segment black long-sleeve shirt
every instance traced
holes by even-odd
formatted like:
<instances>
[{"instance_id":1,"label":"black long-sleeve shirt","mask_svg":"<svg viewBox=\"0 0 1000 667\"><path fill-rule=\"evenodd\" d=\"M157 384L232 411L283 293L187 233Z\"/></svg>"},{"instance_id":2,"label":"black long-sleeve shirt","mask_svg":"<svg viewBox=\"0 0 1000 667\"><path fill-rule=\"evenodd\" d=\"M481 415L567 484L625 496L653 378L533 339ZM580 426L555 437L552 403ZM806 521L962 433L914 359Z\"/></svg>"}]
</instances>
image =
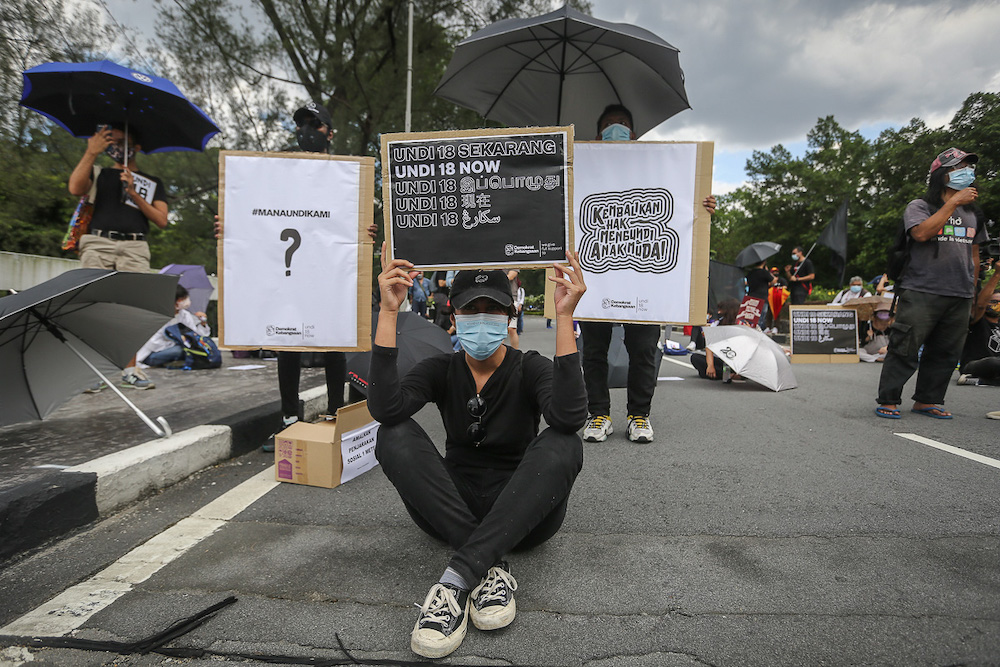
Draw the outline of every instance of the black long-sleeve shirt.
<instances>
[{"instance_id":1,"label":"black long-sleeve shirt","mask_svg":"<svg viewBox=\"0 0 1000 667\"><path fill-rule=\"evenodd\" d=\"M533 351L525 353L508 347L503 361L486 383L479 394L487 406L482 421L487 435L478 448L467 434L468 426L477 420L467 409L467 401L476 395L475 381L462 351L435 356L419 362L401 380L398 376L396 361L398 350L374 345L371 359L368 405L371 415L380 422L392 426L409 418L430 401L437 405L446 430L446 457L461 466L509 469L517 466L527 446L537 436L541 415L552 429L574 434L583 426L587 415L587 398L578 353L556 357L552 362Z\"/></svg>"}]
</instances>

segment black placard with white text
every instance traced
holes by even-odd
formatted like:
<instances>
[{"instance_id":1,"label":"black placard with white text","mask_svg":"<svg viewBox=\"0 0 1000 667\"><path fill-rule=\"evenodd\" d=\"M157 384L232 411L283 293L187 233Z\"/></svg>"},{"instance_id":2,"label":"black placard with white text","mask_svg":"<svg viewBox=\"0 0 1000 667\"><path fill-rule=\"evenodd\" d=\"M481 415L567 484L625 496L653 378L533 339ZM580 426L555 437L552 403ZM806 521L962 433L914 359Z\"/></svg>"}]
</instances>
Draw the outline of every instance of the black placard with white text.
<instances>
[{"instance_id":1,"label":"black placard with white text","mask_svg":"<svg viewBox=\"0 0 1000 667\"><path fill-rule=\"evenodd\" d=\"M403 258L422 268L457 268L473 266L544 266L564 259L569 244L572 182L572 127L512 129L382 135L383 203L390 257Z\"/></svg>"},{"instance_id":2,"label":"black placard with white text","mask_svg":"<svg viewBox=\"0 0 1000 667\"><path fill-rule=\"evenodd\" d=\"M858 337L857 310L842 308L793 307L790 310L791 334L791 354L858 355Z\"/></svg>"}]
</instances>

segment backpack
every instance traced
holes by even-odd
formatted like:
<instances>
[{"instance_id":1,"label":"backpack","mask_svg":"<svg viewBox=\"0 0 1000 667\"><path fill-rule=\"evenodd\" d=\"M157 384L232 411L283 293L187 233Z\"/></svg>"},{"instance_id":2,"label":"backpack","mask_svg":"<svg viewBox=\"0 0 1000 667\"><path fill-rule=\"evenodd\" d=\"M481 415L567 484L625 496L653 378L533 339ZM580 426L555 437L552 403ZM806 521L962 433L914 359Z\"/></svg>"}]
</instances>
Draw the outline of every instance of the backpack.
<instances>
[{"instance_id":1,"label":"backpack","mask_svg":"<svg viewBox=\"0 0 1000 667\"><path fill-rule=\"evenodd\" d=\"M181 323L168 326L164 331L165 335L182 346L185 351L184 360L185 368L200 369L219 368L222 364L222 356L220 350L211 338L199 334Z\"/></svg>"}]
</instances>

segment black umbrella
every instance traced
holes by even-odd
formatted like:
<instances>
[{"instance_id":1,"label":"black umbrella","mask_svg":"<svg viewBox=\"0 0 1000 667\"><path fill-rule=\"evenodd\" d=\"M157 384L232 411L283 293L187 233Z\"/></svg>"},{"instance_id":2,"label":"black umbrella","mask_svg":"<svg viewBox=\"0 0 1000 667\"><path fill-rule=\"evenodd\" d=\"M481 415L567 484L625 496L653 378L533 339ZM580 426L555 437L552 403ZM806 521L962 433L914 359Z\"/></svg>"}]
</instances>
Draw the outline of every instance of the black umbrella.
<instances>
[{"instance_id":1,"label":"black umbrella","mask_svg":"<svg viewBox=\"0 0 1000 667\"><path fill-rule=\"evenodd\" d=\"M157 418L159 427L125 397L104 374L124 367L148 338L173 316L177 276L118 272L99 269L76 269L19 293L0 299L0 413L0 425L7 425L45 417L93 383L94 373L108 384L143 420L157 435L170 436L170 428L162 417Z\"/></svg>"},{"instance_id":2,"label":"black umbrella","mask_svg":"<svg viewBox=\"0 0 1000 667\"><path fill-rule=\"evenodd\" d=\"M742 250L737 256L735 262L736 265L742 267L758 264L779 252L782 249L780 244L765 241L751 244Z\"/></svg>"},{"instance_id":3,"label":"black umbrella","mask_svg":"<svg viewBox=\"0 0 1000 667\"><path fill-rule=\"evenodd\" d=\"M539 17L503 20L478 31L458 45L434 94L480 113L484 117L513 126L577 125L581 137L588 137L604 108L611 103L623 104L632 112L635 135L641 135L665 120L690 107L684 87L684 77L678 59L679 50L647 30L632 25L601 21L566 6Z\"/></svg>"},{"instance_id":4,"label":"black umbrella","mask_svg":"<svg viewBox=\"0 0 1000 667\"><path fill-rule=\"evenodd\" d=\"M120 123L139 131L143 153L175 151L202 151L209 139L220 130L203 112L185 98L179 89L170 81L124 67L108 61L87 63L48 63L26 70L21 105L41 113L77 137L91 137L97 130L97 125Z\"/></svg>"},{"instance_id":5,"label":"black umbrella","mask_svg":"<svg viewBox=\"0 0 1000 667\"><path fill-rule=\"evenodd\" d=\"M400 378L421 360L443 353L453 353L453 348L450 336L442 329L414 312L400 312L397 318L396 337L397 353L397 370ZM351 386L367 396L371 352L361 352L347 354L347 375ZM373 313L372 338L376 330L377 313Z\"/></svg>"}]
</instances>

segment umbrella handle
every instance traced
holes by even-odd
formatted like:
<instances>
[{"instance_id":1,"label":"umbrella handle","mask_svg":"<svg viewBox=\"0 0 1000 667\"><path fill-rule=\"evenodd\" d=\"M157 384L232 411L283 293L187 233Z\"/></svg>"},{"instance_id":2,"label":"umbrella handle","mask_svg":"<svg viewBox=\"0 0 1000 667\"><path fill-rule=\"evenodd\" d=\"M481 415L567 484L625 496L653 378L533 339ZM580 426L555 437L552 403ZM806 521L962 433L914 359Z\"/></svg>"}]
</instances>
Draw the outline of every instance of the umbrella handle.
<instances>
[{"instance_id":1,"label":"umbrella handle","mask_svg":"<svg viewBox=\"0 0 1000 667\"><path fill-rule=\"evenodd\" d=\"M124 395L121 390L117 387L99 370L64 338L62 342L75 354L123 400L158 437L171 437L172 431L166 420L162 416L158 416L155 423L139 408Z\"/></svg>"}]
</instances>

